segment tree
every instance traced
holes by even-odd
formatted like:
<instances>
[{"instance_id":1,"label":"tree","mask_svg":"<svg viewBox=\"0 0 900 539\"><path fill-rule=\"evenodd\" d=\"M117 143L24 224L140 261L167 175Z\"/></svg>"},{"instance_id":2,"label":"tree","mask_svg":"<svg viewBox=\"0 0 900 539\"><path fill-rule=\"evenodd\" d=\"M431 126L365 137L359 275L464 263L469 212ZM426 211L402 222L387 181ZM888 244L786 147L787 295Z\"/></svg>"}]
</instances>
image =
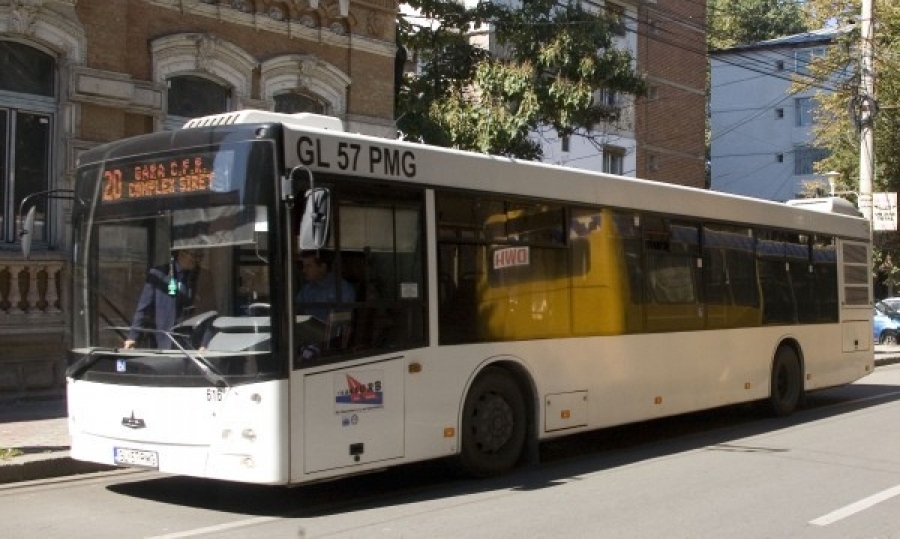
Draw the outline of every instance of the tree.
<instances>
[{"instance_id":1,"label":"tree","mask_svg":"<svg viewBox=\"0 0 900 539\"><path fill-rule=\"evenodd\" d=\"M710 49L721 49L743 44L748 44L779 37L801 33L808 30L800 3L796 0L709 0L707 10L708 26L707 39Z\"/></svg>"},{"instance_id":2,"label":"tree","mask_svg":"<svg viewBox=\"0 0 900 539\"><path fill-rule=\"evenodd\" d=\"M818 88L816 97L819 104L814 130L816 146L829 149L830 155L815 165L818 172L839 171L842 182L838 189L852 191L858 190L860 162L860 131L861 107L873 107L875 114L873 121L875 145L873 188L875 192L900 192L900 6L892 0L875 0L876 23L873 46L875 53L875 96L861 95L860 84L860 38L859 25L855 24L860 15L861 4L860 0L807 0L805 8L811 25L840 24L848 29L828 49L827 54L814 60L811 65L812 80L798 80L797 84L813 85ZM883 275L886 284L896 286L900 281L892 261L900 261L900 240L896 234L876 234L875 268Z\"/></svg>"},{"instance_id":3,"label":"tree","mask_svg":"<svg viewBox=\"0 0 900 539\"><path fill-rule=\"evenodd\" d=\"M399 127L405 138L438 145L537 160L541 155L540 145L530 136L540 127L552 127L561 136L582 136L595 140L598 123L618 119L618 110L594 98L599 89L631 95L642 95L645 82L632 70L633 60L630 52L614 47L614 37L622 22L604 14L587 12L578 1L532 0L517 8L484 1L468 9L459 3L434 0L409 0L408 5L420 12L421 18L402 16L399 25L402 43L423 66L420 75L406 77L398 92L396 107ZM497 44L488 50L472 44L474 32L489 30Z\"/></svg>"}]
</instances>

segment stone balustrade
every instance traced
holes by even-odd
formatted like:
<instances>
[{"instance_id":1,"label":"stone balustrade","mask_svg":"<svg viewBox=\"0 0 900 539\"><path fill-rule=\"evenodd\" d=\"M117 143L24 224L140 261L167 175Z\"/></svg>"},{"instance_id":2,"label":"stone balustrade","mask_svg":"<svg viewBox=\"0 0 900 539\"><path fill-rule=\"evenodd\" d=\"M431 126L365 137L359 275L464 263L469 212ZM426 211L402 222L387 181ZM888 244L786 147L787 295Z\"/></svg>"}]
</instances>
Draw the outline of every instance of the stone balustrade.
<instances>
[{"instance_id":1,"label":"stone balustrade","mask_svg":"<svg viewBox=\"0 0 900 539\"><path fill-rule=\"evenodd\" d=\"M63 255L56 253L40 253L26 261L19 253L0 253L0 344L0 402L10 399L63 395L65 390L66 350L68 346L67 309L69 262Z\"/></svg>"},{"instance_id":2,"label":"stone balustrade","mask_svg":"<svg viewBox=\"0 0 900 539\"><path fill-rule=\"evenodd\" d=\"M0 319L0 326L18 322L14 317L23 316L31 322L36 318L61 320L62 306L61 293L65 288L63 281L65 274L65 262L61 260L51 261L46 260L20 261L0 260L0 312L8 316Z\"/></svg>"}]
</instances>

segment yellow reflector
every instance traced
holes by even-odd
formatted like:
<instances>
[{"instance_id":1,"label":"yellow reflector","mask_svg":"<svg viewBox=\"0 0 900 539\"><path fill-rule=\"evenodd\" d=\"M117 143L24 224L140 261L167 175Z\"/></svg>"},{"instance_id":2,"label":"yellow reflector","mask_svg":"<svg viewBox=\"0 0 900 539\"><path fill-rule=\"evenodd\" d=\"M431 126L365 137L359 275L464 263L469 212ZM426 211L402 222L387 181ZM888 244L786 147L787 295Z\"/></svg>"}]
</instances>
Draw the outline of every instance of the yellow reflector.
<instances>
[{"instance_id":1,"label":"yellow reflector","mask_svg":"<svg viewBox=\"0 0 900 539\"><path fill-rule=\"evenodd\" d=\"M445 427L443 433L444 431L444 437L447 438L451 438L455 437L455 428L451 427Z\"/></svg>"},{"instance_id":2,"label":"yellow reflector","mask_svg":"<svg viewBox=\"0 0 900 539\"><path fill-rule=\"evenodd\" d=\"M569 419L571 414L570 410L562 410L560 415L562 419Z\"/></svg>"},{"instance_id":3,"label":"yellow reflector","mask_svg":"<svg viewBox=\"0 0 900 539\"><path fill-rule=\"evenodd\" d=\"M663 403L663 398L660 396L656 396L654 400L654 403L658 405Z\"/></svg>"}]
</instances>

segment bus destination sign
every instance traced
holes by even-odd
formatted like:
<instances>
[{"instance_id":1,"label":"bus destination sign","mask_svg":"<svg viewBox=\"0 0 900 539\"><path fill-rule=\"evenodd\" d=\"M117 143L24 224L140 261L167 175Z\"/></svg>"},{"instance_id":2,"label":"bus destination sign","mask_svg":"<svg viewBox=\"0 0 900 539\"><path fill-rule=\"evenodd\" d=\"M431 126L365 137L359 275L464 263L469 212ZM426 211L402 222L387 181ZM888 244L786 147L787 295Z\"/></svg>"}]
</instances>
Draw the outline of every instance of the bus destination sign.
<instances>
[{"instance_id":1,"label":"bus destination sign","mask_svg":"<svg viewBox=\"0 0 900 539\"><path fill-rule=\"evenodd\" d=\"M211 154L196 155L146 162L136 162L117 167L108 168L103 171L102 203L112 203L206 192L211 191L213 182L213 159Z\"/></svg>"}]
</instances>

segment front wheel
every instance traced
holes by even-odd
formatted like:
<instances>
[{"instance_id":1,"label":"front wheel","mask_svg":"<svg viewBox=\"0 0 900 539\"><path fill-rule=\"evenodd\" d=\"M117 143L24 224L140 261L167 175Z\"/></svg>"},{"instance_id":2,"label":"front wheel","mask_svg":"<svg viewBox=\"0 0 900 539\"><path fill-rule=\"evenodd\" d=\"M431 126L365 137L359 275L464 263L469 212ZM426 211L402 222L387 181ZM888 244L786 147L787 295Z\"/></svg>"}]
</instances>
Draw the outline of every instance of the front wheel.
<instances>
[{"instance_id":1,"label":"front wheel","mask_svg":"<svg viewBox=\"0 0 900 539\"><path fill-rule=\"evenodd\" d=\"M803 390L802 385L802 373L799 358L796 351L788 346L783 346L776 352L771 375L771 387L769 401L769 405L773 414L777 416L785 416L794 412L800 403Z\"/></svg>"},{"instance_id":2,"label":"front wheel","mask_svg":"<svg viewBox=\"0 0 900 539\"><path fill-rule=\"evenodd\" d=\"M525 444L527 432L527 417L525 400L520 389L510 376L501 369L488 366L477 378L470 389L463 408L460 462L464 471L476 477L485 477L498 475L513 468L521 457Z\"/></svg>"}]
</instances>

